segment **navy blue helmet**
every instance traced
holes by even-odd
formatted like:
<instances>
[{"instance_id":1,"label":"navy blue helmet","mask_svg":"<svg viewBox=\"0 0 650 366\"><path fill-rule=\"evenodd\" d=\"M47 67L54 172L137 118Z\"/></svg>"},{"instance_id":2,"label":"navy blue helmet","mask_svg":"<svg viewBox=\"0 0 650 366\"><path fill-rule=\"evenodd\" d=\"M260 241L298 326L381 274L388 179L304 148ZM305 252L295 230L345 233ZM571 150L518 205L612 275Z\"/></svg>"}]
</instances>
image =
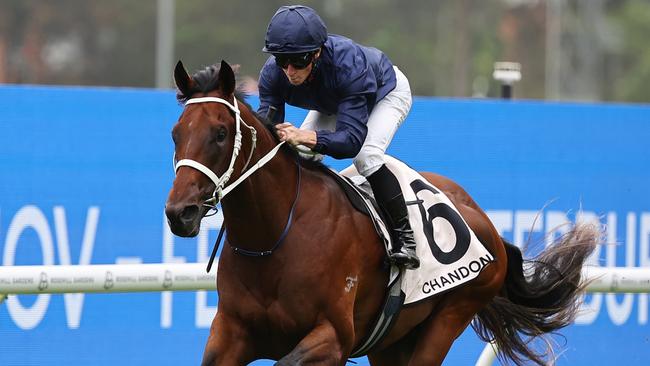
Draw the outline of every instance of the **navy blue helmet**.
<instances>
[{"instance_id":1,"label":"navy blue helmet","mask_svg":"<svg viewBox=\"0 0 650 366\"><path fill-rule=\"evenodd\" d=\"M302 53L314 51L320 48L327 39L327 29L324 23L318 14L313 9L306 6L299 5L281 6L274 15L269 23L265 39L265 46L262 51L268 53Z\"/></svg>"}]
</instances>

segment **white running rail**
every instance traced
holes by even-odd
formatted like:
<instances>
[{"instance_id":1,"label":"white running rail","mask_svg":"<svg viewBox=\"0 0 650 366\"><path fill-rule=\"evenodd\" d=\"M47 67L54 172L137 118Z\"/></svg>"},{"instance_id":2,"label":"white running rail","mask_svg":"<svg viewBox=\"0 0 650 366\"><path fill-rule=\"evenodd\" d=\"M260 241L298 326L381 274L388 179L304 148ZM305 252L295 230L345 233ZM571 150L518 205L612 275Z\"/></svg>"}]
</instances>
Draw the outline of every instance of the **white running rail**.
<instances>
[{"instance_id":1,"label":"white running rail","mask_svg":"<svg viewBox=\"0 0 650 366\"><path fill-rule=\"evenodd\" d=\"M155 264L120 264L106 265L0 266L0 294L81 293L143 292L160 291L177 291L210 290L216 289L216 266L209 274L205 272L205 263L157 263ZM590 292L641 293L650 292L650 268L628 267L587 267L584 272L585 277L592 282L587 289Z\"/></svg>"},{"instance_id":2,"label":"white running rail","mask_svg":"<svg viewBox=\"0 0 650 366\"><path fill-rule=\"evenodd\" d=\"M0 266L0 304L8 295L56 293L103 293L216 290L216 268L209 274L205 272L205 263L159 263L153 264L78 265L58 266ZM590 292L633 293L650 293L650 268L616 267L589 267L584 270L585 279L593 282L586 289ZM496 347L491 343L486 346L475 366L491 366L496 358Z\"/></svg>"},{"instance_id":3,"label":"white running rail","mask_svg":"<svg viewBox=\"0 0 650 366\"><path fill-rule=\"evenodd\" d=\"M206 273L206 263L159 263L155 264L125 264L101 265L0 266L0 295L59 293L104 293L127 292L173 291L210 290L216 290L216 265L212 270L210 274Z\"/></svg>"}]
</instances>

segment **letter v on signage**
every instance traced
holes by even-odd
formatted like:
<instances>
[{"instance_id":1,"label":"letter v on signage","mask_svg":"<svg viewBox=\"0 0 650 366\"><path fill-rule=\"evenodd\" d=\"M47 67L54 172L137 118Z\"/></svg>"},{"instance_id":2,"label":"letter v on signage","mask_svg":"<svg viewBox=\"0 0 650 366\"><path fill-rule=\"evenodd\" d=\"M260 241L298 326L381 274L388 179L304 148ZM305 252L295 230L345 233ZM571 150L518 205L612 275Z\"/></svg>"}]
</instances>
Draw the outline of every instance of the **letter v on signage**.
<instances>
[{"instance_id":1,"label":"letter v on signage","mask_svg":"<svg viewBox=\"0 0 650 366\"><path fill-rule=\"evenodd\" d=\"M98 220L100 211L98 207L93 206L88 209L78 265L89 265L91 260L94 244ZM55 206L53 210L59 258L60 265L70 265L71 263L67 225L65 210L62 206ZM69 328L74 329L79 328L84 299L84 293L76 294L64 294L64 301L67 323Z\"/></svg>"}]
</instances>

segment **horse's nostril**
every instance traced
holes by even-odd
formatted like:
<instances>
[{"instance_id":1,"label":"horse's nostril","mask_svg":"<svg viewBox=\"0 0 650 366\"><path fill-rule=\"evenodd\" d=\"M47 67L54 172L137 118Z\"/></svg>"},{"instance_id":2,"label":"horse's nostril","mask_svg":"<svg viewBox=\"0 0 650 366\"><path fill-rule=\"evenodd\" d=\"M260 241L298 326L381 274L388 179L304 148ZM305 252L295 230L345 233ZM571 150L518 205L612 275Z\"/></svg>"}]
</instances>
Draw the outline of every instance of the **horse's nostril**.
<instances>
[{"instance_id":1,"label":"horse's nostril","mask_svg":"<svg viewBox=\"0 0 650 366\"><path fill-rule=\"evenodd\" d=\"M198 214L200 208L196 205L192 205L190 206L186 206L182 211L179 217L180 217L181 221L186 222L188 222L194 220Z\"/></svg>"}]
</instances>

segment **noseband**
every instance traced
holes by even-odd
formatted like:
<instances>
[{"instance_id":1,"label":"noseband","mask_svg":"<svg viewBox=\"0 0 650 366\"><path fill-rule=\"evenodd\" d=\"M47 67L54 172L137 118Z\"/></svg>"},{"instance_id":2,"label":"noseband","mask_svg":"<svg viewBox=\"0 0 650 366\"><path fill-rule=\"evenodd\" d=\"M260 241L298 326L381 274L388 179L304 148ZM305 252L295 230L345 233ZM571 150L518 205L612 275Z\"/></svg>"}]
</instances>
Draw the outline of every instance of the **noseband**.
<instances>
[{"instance_id":1,"label":"noseband","mask_svg":"<svg viewBox=\"0 0 650 366\"><path fill-rule=\"evenodd\" d=\"M185 166L191 167L205 174L215 185L215 190L211 198L205 201L204 205L216 210L216 206L225 196L250 175L270 161L276 154L284 142L280 143L247 170L246 169L251 159L256 146L257 137L257 132L255 128L245 123L241 117L237 99L234 97L234 105L224 99L215 97L202 97L189 99L184 105L204 103L219 103L225 105L234 113L236 130L234 146L228 169L224 173L221 177L217 175L209 168L205 165L197 161L190 159L183 159L176 162L174 155L174 168L176 174L180 167ZM238 179L226 186L234 170L234 165L242 146L242 142L241 123L251 131L251 149L247 160Z\"/></svg>"}]
</instances>

